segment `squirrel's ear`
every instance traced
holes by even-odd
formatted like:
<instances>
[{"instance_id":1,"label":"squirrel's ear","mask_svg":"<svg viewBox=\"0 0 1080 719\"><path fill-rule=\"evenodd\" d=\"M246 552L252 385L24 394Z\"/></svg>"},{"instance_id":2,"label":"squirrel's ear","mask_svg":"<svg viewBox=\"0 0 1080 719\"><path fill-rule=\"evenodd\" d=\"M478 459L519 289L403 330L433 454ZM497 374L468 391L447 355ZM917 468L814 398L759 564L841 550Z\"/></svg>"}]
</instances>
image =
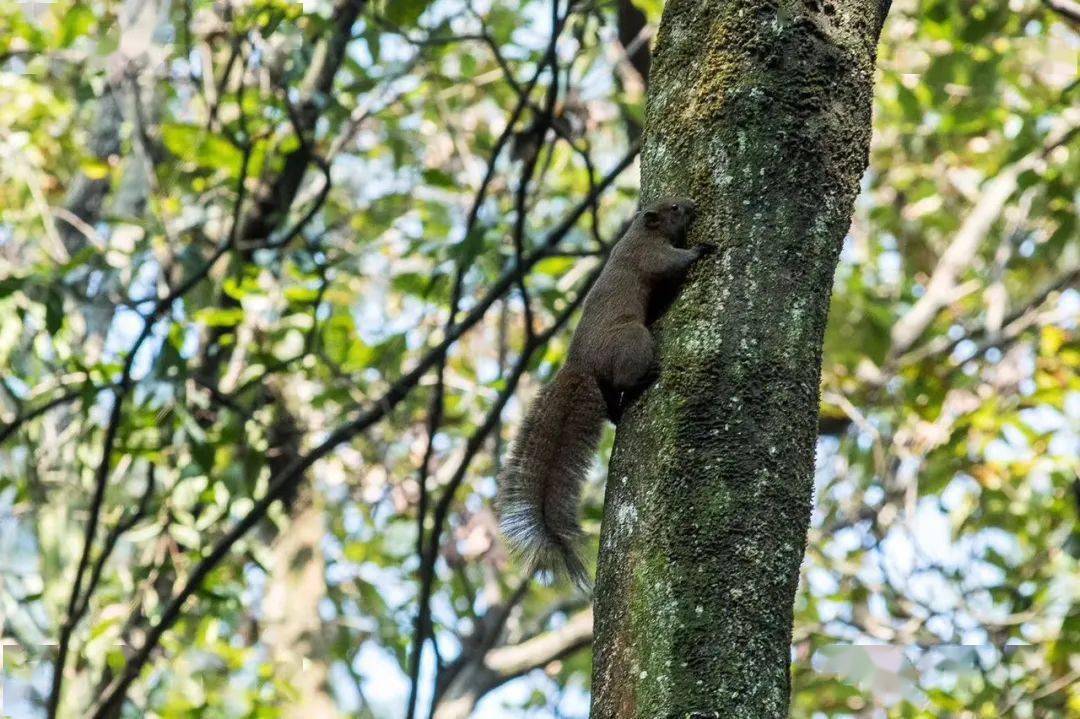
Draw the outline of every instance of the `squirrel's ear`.
<instances>
[{"instance_id":1,"label":"squirrel's ear","mask_svg":"<svg viewBox=\"0 0 1080 719\"><path fill-rule=\"evenodd\" d=\"M655 228L659 226L660 222L660 216L656 211L650 210L644 211L642 216L646 227Z\"/></svg>"}]
</instances>

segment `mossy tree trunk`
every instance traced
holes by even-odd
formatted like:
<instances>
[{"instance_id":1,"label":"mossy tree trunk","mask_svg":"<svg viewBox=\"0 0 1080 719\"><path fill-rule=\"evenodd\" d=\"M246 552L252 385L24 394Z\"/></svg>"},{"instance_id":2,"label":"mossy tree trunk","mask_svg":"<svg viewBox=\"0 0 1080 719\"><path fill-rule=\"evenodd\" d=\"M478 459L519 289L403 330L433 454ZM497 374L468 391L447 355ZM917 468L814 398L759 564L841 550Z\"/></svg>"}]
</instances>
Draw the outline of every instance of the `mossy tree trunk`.
<instances>
[{"instance_id":1,"label":"mossy tree trunk","mask_svg":"<svg viewBox=\"0 0 1080 719\"><path fill-rule=\"evenodd\" d=\"M660 378L626 415L619 427L609 473L597 582L593 718L767 719L787 717L792 608L811 510L822 342L834 271L868 153L875 49L888 4L879 0L670 0L666 5L653 59L642 173L644 202L665 195L689 195L702 210L689 241L715 243L718 251L698 265L674 305L656 326L662 364Z\"/></svg>"}]
</instances>

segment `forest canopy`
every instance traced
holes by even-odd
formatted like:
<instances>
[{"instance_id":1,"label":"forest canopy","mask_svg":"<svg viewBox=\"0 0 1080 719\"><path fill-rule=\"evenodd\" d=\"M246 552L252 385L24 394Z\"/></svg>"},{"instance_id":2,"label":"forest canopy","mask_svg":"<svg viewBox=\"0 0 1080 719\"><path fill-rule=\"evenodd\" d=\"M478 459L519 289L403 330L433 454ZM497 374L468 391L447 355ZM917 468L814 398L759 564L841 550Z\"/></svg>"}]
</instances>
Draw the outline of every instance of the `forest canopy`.
<instances>
[{"instance_id":1,"label":"forest canopy","mask_svg":"<svg viewBox=\"0 0 1080 719\"><path fill-rule=\"evenodd\" d=\"M0 612L5 710L19 717L563 717L588 716L593 615L587 594L530 579L497 536L495 480L527 401L562 362L579 305L636 206L650 48L664 4L658 0L310 0L0 2ZM1070 0L895 0L878 49L871 155L837 269L824 350L813 520L794 613L792 717L1059 717L1080 713L1080 342L1080 231L1076 225L1080 160L1080 5ZM610 429L584 499L590 568L594 568Z\"/></svg>"}]
</instances>

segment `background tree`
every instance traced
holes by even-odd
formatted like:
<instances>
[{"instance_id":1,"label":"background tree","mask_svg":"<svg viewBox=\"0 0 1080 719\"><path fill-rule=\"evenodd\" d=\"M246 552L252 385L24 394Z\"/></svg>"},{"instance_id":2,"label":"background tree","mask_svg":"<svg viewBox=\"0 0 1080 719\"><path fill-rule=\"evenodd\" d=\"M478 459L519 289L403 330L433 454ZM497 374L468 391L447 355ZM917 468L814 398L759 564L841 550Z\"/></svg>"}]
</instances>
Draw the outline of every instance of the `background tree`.
<instances>
[{"instance_id":1,"label":"background tree","mask_svg":"<svg viewBox=\"0 0 1080 719\"><path fill-rule=\"evenodd\" d=\"M638 196L637 148L650 46L660 2L274 2L65 2L0 4L0 434L0 592L8 711L19 716L291 716L400 716L412 697L416 716L586 715L590 685L591 610L587 597L530 582L503 554L490 510L499 460L526 399L561 360L575 308ZM980 713L1061 716L1076 694L1076 336L1076 19L1065 2L895 2L880 48L871 159L837 271L824 352L815 509L795 610L792 716L841 716L885 709L896 717ZM851 659L834 645L870 641L912 646L907 655ZM588 492L585 527L598 533L602 483Z\"/></svg>"}]
</instances>

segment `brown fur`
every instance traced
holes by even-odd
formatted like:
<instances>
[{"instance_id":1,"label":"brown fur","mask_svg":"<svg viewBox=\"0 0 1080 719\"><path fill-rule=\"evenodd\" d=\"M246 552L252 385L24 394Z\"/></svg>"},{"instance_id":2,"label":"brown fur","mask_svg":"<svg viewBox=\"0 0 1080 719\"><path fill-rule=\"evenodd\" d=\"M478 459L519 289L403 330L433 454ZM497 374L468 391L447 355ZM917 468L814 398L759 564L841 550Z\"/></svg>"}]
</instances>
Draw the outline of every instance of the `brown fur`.
<instances>
[{"instance_id":1,"label":"brown fur","mask_svg":"<svg viewBox=\"0 0 1080 719\"><path fill-rule=\"evenodd\" d=\"M691 265L710 248L700 245L692 249L678 248L696 208L690 200L670 199L656 202L637 214L625 235L615 244L607 263L585 300L581 319L571 341L566 363L534 400L521 427L500 481L499 496L502 529L514 549L522 554L531 570L554 571L563 568L578 585L585 586L589 578L576 546L581 534L577 516L581 490L598 443L605 416L616 422L621 414L623 393L640 388L657 370L653 338L645 324L651 294L659 285L683 278Z\"/></svg>"}]
</instances>

